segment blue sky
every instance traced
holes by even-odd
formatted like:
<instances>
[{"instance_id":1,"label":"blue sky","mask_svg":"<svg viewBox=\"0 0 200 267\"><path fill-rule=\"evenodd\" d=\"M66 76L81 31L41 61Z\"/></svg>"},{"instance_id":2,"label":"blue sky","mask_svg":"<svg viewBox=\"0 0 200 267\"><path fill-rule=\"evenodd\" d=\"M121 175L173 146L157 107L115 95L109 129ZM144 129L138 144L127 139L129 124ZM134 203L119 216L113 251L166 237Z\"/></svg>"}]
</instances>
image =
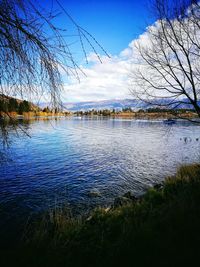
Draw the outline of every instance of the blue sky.
<instances>
[{"instance_id":1,"label":"blue sky","mask_svg":"<svg viewBox=\"0 0 200 267\"><path fill-rule=\"evenodd\" d=\"M60 0L60 2L66 9L75 20L77 22L84 28L88 31L101 43L108 53L113 54L118 54L123 49L134 39L145 30L146 25L150 20L148 12L148 8L147 8L149 1L145 0L134 1L122 0L80 0L66 1ZM63 25L65 23L63 18Z\"/></svg>"},{"instance_id":2,"label":"blue sky","mask_svg":"<svg viewBox=\"0 0 200 267\"><path fill-rule=\"evenodd\" d=\"M58 0L61 4L79 25L85 29L96 38L99 43L103 46L108 53L114 55L119 53L134 39L144 32L146 25L152 23L153 21L150 17L148 7L150 1L146 0L131 1L127 0L67 0ZM63 14L57 18L60 26L66 28L70 34L73 33L68 18ZM48 11L51 7L52 1L46 0L41 3ZM54 9L60 9L54 0ZM74 42L76 41L76 37L73 38Z\"/></svg>"},{"instance_id":3,"label":"blue sky","mask_svg":"<svg viewBox=\"0 0 200 267\"><path fill-rule=\"evenodd\" d=\"M89 64L85 65L84 55L77 36L71 36L75 31L66 15L62 14L56 19L61 28L66 28L69 37L66 37L67 42L72 44L70 48L76 61L83 69L88 77L81 79L80 83L72 79L71 83L66 82L63 97L64 101L71 102L123 98L129 97L127 86L124 82L125 78L124 70L127 66L126 61L120 56L128 48L132 41L136 39L145 32L146 26L154 22L150 16L149 7L150 1L146 0L131 1L127 0L67 0L59 0L60 4L64 7L77 23L95 37L95 38L103 47L111 57L109 61L104 56L103 52L96 46L98 52L103 60L103 64L100 64L93 54L89 55L93 50L85 43L86 52L89 57ZM55 1L44 0L41 5L45 5L46 9L50 9L53 1L53 8L60 10ZM116 77L113 72L116 67Z\"/></svg>"}]
</instances>

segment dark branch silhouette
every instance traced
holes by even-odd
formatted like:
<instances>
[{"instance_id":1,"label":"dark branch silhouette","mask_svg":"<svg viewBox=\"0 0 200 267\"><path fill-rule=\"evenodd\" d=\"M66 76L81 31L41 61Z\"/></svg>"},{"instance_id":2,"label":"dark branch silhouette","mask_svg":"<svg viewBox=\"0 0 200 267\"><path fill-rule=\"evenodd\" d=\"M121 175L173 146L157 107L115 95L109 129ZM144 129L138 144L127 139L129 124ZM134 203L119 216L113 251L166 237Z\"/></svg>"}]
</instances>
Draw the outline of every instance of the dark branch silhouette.
<instances>
[{"instance_id":1,"label":"dark branch silhouette","mask_svg":"<svg viewBox=\"0 0 200 267\"><path fill-rule=\"evenodd\" d=\"M156 0L154 3L154 10L156 13L156 23L152 26L148 28L146 35L148 40L145 44L140 38L135 45L138 56L138 62L139 66L132 73L133 82L131 91L134 96L148 103L174 109L179 107L183 104L194 109L199 118L200 116L200 108L199 104L200 90L200 4L196 1L184 1L182 0L173 2L165 0Z\"/></svg>"},{"instance_id":2,"label":"dark branch silhouette","mask_svg":"<svg viewBox=\"0 0 200 267\"><path fill-rule=\"evenodd\" d=\"M85 48L85 44L89 44L90 48L94 51L100 60L97 51L97 47L106 54L108 54L92 35L76 23L63 6L56 0L52 1L59 11L53 9L53 4L51 10L47 11L41 5L41 1L23 0L0 0L0 91L0 95L6 95L29 100L33 99L38 101L42 98L46 98L51 104L51 108L59 108L62 106L60 97L63 87L63 81L61 72L67 75L74 75L79 81L79 75L81 70L76 62L73 54L71 51L71 44L66 42L67 30L68 25L73 26L75 34L80 44L80 49L87 60L87 54ZM58 11L65 14L68 19L68 24L63 25L63 30L56 26L54 19L59 16ZM14 118L9 120L13 125ZM6 128L4 127L3 133ZM6 113L6 111L0 111Z\"/></svg>"}]
</instances>

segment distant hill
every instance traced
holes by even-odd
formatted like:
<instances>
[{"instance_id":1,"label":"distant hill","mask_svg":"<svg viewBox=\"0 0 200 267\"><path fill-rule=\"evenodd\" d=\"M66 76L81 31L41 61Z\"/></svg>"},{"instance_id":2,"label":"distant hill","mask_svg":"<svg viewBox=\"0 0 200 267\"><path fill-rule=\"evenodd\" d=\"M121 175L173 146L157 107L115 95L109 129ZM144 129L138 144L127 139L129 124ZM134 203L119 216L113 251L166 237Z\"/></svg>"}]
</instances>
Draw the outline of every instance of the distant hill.
<instances>
[{"instance_id":1,"label":"distant hill","mask_svg":"<svg viewBox=\"0 0 200 267\"><path fill-rule=\"evenodd\" d=\"M63 103L63 107L64 106L66 110L73 111L78 111L80 110L85 111L94 109L99 110L107 109L112 110L112 109L121 110L124 108L130 107L134 109L147 108L149 107L149 105L137 100L133 99L116 99L112 100L94 101L83 102L71 103Z\"/></svg>"},{"instance_id":2,"label":"distant hill","mask_svg":"<svg viewBox=\"0 0 200 267\"><path fill-rule=\"evenodd\" d=\"M28 101L19 99L2 94L0 94L0 111L9 112L15 112L19 113L32 111L36 111L40 108L39 107Z\"/></svg>"},{"instance_id":3,"label":"distant hill","mask_svg":"<svg viewBox=\"0 0 200 267\"><path fill-rule=\"evenodd\" d=\"M154 105L147 104L142 101L134 99L115 99L113 100L93 101L81 102L71 103L73 102L63 103L63 105L64 109L70 111L85 111L94 109L97 110L109 109L110 110L114 109L118 110L122 110L123 108L127 108L131 107L134 110L145 109L150 108ZM154 103L162 105L169 103L169 100L159 99L157 99ZM187 109L192 109L192 107L189 103L187 104L183 104L178 108ZM43 108L47 106L47 103L41 103L39 107Z\"/></svg>"}]
</instances>

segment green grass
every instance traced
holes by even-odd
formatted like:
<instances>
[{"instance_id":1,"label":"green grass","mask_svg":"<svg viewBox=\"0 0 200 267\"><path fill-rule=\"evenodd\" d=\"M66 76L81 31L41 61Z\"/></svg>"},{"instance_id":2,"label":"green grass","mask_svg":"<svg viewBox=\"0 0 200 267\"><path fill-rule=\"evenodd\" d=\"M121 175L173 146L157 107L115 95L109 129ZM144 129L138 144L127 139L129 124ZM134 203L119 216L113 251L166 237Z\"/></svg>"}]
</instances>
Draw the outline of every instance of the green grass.
<instances>
[{"instance_id":1,"label":"green grass","mask_svg":"<svg viewBox=\"0 0 200 267\"><path fill-rule=\"evenodd\" d=\"M41 220L32 226L25 242L20 247L13 250L2 251L0 259L4 261L2 266L198 266L194 263L199 260L200 250L200 165L182 166L174 177L167 178L162 189L158 190L152 188L148 190L142 198L128 205L107 211L104 209L98 209L93 212L89 219L77 219L71 218L65 209L52 211Z\"/></svg>"}]
</instances>

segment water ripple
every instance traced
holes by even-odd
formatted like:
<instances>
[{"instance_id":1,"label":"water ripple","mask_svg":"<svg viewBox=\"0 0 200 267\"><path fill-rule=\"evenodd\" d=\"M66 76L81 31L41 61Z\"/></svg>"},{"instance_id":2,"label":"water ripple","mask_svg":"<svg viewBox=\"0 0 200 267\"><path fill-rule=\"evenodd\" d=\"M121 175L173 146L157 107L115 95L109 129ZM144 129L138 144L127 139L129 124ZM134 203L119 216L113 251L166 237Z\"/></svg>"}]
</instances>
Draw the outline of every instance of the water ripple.
<instances>
[{"instance_id":1,"label":"water ripple","mask_svg":"<svg viewBox=\"0 0 200 267\"><path fill-rule=\"evenodd\" d=\"M86 119L69 118L56 121L34 121L30 131L32 138L21 137L16 139L13 134L13 142L9 152L10 161L1 160L0 169L0 207L6 217L36 212L58 204L67 203L78 212L96 206L110 204L116 196L130 190L135 194L141 194L147 188L160 181L167 175L173 174L178 166L183 163L200 161L199 149L200 145L196 139L200 136L199 127L186 123L178 123L169 128L160 121L148 121L113 119ZM92 192L98 192L99 196L94 198ZM184 142L185 136L190 141Z\"/></svg>"}]
</instances>

